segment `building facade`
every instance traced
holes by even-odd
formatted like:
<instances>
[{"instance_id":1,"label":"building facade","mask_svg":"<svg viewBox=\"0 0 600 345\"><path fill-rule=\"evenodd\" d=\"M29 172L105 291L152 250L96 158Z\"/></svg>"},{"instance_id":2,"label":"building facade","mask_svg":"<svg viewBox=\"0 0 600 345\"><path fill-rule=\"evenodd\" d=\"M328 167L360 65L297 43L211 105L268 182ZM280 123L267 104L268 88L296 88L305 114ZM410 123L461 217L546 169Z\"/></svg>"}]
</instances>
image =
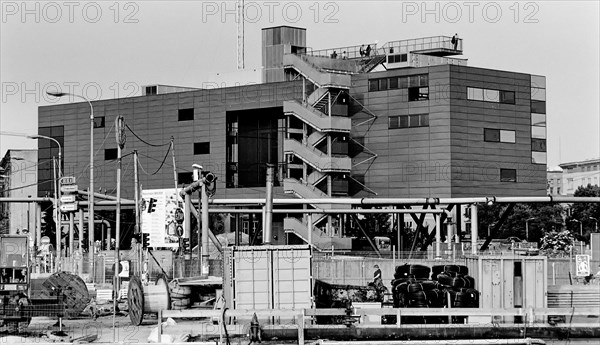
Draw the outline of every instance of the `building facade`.
<instances>
[{"instance_id":1,"label":"building facade","mask_svg":"<svg viewBox=\"0 0 600 345\"><path fill-rule=\"evenodd\" d=\"M143 96L93 102L95 117L94 141L95 159L95 185L102 193L114 194L116 173L116 147L113 122L121 114L130 128L124 154L137 150L142 170L140 180L144 188L169 188L175 185L169 141L174 140L177 184L186 184L192 181L191 165L197 163L217 174L217 198L241 198L264 197L267 163L276 165L275 197L399 197L542 196L546 194L546 136L545 77L466 66L468 61L449 56L462 55L462 39L453 45L450 37L443 36L315 51L307 48L305 29L290 27L263 28L263 83L229 88L167 91L163 93L146 88ZM40 134L54 133L63 140L65 175L75 175L80 186L86 186L89 163L89 107L86 102L39 107ZM274 217L274 243L285 243L295 236L307 240L309 227L305 218ZM340 217L324 216L313 220L313 239L327 247L345 236ZM130 155L123 162L123 197L133 199L133 167ZM255 221L252 217L241 227L252 227ZM52 152L40 153L40 162ZM47 177L40 164L40 179Z\"/></svg>"},{"instance_id":2,"label":"building facade","mask_svg":"<svg viewBox=\"0 0 600 345\"><path fill-rule=\"evenodd\" d=\"M0 162L0 197L19 198L25 198L36 197L38 192L38 161L37 150L8 150ZM18 234L24 229L34 229L36 225L36 209L35 204L29 203L14 203L0 203L0 234Z\"/></svg>"},{"instance_id":3,"label":"building facade","mask_svg":"<svg viewBox=\"0 0 600 345\"><path fill-rule=\"evenodd\" d=\"M579 187L585 187L589 185L595 186L599 186L600 174L600 159L592 159L582 161L565 163L559 164L559 167L548 171L548 186L550 195L557 195L572 196Z\"/></svg>"}]
</instances>

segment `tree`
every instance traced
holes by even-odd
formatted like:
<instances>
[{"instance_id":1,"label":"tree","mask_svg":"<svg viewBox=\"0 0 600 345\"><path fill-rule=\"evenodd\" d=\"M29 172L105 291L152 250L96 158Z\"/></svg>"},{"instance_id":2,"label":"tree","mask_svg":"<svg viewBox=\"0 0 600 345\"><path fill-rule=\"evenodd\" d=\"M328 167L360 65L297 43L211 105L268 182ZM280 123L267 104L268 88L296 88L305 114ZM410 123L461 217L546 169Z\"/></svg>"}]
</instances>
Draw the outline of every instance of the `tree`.
<instances>
[{"instance_id":1,"label":"tree","mask_svg":"<svg viewBox=\"0 0 600 345\"><path fill-rule=\"evenodd\" d=\"M573 247L574 243L574 238L572 233L568 230L564 230L559 232L555 231L545 234L541 241L540 249L545 252L546 255L551 256L569 256Z\"/></svg>"},{"instance_id":2,"label":"tree","mask_svg":"<svg viewBox=\"0 0 600 345\"><path fill-rule=\"evenodd\" d=\"M573 232L576 238L589 242L590 234L595 231L595 221L590 217L600 220L600 203L574 203L569 210L571 210L570 214L567 218L567 228ZM588 184L586 187L581 186L574 193L574 197L600 197L600 187L595 185ZM577 222L581 222L581 226L583 231L583 236L580 236L580 224Z\"/></svg>"},{"instance_id":3,"label":"tree","mask_svg":"<svg viewBox=\"0 0 600 345\"><path fill-rule=\"evenodd\" d=\"M538 203L516 204L508 217L494 237L495 238L502 238L517 237L522 240L526 240L526 223L529 218L529 241L538 243L545 233L562 229L563 217L564 210L561 205L556 204ZM485 238L488 233L488 227L491 229L500 218L507 206L506 204L495 204L490 206L486 205L480 206L478 210L479 224L479 236Z\"/></svg>"}]
</instances>

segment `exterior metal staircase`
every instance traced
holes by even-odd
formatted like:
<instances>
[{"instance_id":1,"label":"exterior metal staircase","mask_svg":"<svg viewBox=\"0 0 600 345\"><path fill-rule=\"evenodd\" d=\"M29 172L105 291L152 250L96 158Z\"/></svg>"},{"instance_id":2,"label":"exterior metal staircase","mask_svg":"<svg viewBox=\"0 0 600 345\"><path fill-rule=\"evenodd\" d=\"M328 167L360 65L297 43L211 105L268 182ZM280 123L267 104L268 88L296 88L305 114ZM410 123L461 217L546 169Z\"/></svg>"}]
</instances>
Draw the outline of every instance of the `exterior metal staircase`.
<instances>
[{"instance_id":1,"label":"exterior metal staircase","mask_svg":"<svg viewBox=\"0 0 600 345\"><path fill-rule=\"evenodd\" d=\"M350 175L352 160L347 154L341 155L332 152L344 152L336 148L338 137L348 136L352 127L352 120L347 116L346 102L337 99L343 93L347 92L351 85L351 76L347 71L333 72L317 66L318 62L301 55L287 54L283 60L284 67L294 71L304 78L304 90L310 90L303 95L303 100L284 101L284 112L286 116L294 117L302 122L302 129L288 127L288 135L283 144L284 153L294 159L288 159L295 164L288 166L288 177L283 180L284 191L305 199L328 198L332 196L334 177L340 174ZM284 228L286 232L292 232L307 242L311 230L313 243L318 248L331 248L332 243L341 242L347 248L349 239L343 239L331 236L331 233L324 233L321 229L331 229L331 215L313 215L313 228L309 230L307 220L291 217L284 219ZM332 205L312 205L312 207L327 209L348 207L344 205Z\"/></svg>"}]
</instances>

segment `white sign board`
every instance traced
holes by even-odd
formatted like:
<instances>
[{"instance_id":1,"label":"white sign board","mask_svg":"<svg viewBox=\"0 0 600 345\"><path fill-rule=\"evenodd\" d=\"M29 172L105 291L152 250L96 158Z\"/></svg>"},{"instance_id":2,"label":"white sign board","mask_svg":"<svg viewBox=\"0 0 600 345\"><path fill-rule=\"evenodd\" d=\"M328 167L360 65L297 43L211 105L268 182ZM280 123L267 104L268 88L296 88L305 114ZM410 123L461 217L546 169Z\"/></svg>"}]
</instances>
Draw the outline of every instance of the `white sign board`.
<instances>
[{"instance_id":1,"label":"white sign board","mask_svg":"<svg viewBox=\"0 0 600 345\"><path fill-rule=\"evenodd\" d=\"M142 224L141 229L143 233L149 234L149 246L154 248L158 247L175 248L179 248L179 239L177 227L180 226L176 219L176 211L178 208L183 209L183 200L179 195L180 189L176 190L173 188L167 189L142 190L142 199L141 220Z\"/></svg>"},{"instance_id":2,"label":"white sign board","mask_svg":"<svg viewBox=\"0 0 600 345\"><path fill-rule=\"evenodd\" d=\"M74 193L78 191L78 185L62 185L60 188L61 192L66 193Z\"/></svg>"},{"instance_id":3,"label":"white sign board","mask_svg":"<svg viewBox=\"0 0 600 345\"><path fill-rule=\"evenodd\" d=\"M60 206L60 211L64 213L69 212L73 212L77 211L78 207L78 203L76 202L72 203L68 203L62 204Z\"/></svg>"},{"instance_id":4,"label":"white sign board","mask_svg":"<svg viewBox=\"0 0 600 345\"><path fill-rule=\"evenodd\" d=\"M74 195L64 195L60 197L60 202L63 203L72 203L76 202L76 196Z\"/></svg>"},{"instance_id":5,"label":"white sign board","mask_svg":"<svg viewBox=\"0 0 600 345\"><path fill-rule=\"evenodd\" d=\"M588 255L576 255L576 276L578 277L582 277L589 276L591 272L590 271L590 256Z\"/></svg>"}]
</instances>

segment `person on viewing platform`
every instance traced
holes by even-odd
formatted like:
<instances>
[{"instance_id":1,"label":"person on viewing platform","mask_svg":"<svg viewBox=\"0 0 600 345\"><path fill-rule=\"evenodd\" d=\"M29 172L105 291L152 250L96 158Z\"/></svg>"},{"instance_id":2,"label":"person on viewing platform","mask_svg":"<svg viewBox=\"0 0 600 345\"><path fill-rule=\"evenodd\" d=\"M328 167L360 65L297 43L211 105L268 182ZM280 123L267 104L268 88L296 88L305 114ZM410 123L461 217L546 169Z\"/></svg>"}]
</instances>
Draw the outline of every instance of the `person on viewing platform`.
<instances>
[{"instance_id":1,"label":"person on viewing platform","mask_svg":"<svg viewBox=\"0 0 600 345\"><path fill-rule=\"evenodd\" d=\"M452 38L451 43L453 44L454 48L454 50L457 50L459 38L458 39L458 35L456 32L455 34Z\"/></svg>"},{"instance_id":2,"label":"person on viewing platform","mask_svg":"<svg viewBox=\"0 0 600 345\"><path fill-rule=\"evenodd\" d=\"M337 52L335 51L333 51L332 55L331 53L331 58L336 59L337 59Z\"/></svg>"},{"instance_id":3,"label":"person on viewing platform","mask_svg":"<svg viewBox=\"0 0 600 345\"><path fill-rule=\"evenodd\" d=\"M343 51L342 54L342 59L345 59L343 60L347 59L347 55L346 51Z\"/></svg>"},{"instance_id":4,"label":"person on viewing platform","mask_svg":"<svg viewBox=\"0 0 600 345\"><path fill-rule=\"evenodd\" d=\"M359 50L360 55L362 58L365 54L364 44L362 45L361 46Z\"/></svg>"},{"instance_id":5,"label":"person on viewing platform","mask_svg":"<svg viewBox=\"0 0 600 345\"><path fill-rule=\"evenodd\" d=\"M365 52L365 56L369 57L370 56L371 48L370 44L369 44L366 49Z\"/></svg>"}]
</instances>

